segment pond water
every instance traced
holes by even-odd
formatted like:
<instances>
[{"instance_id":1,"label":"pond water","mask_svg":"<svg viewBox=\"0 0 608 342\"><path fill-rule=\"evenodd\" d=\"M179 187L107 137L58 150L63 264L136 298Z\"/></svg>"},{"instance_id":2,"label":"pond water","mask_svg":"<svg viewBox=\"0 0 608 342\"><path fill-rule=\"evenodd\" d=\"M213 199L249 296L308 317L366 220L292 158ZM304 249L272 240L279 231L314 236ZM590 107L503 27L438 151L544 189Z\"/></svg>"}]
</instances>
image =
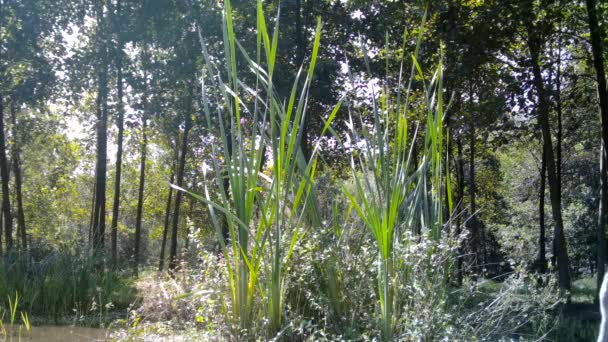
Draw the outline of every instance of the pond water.
<instances>
[{"instance_id":1,"label":"pond water","mask_svg":"<svg viewBox=\"0 0 608 342\"><path fill-rule=\"evenodd\" d=\"M29 334L22 327L21 337L20 341L37 342L82 342L103 341L107 341L108 330L92 328L67 326L32 326ZM19 341L18 327L10 327L8 330L10 335L6 337L6 341ZM1 331L0 332L0 340L4 339L3 338Z\"/></svg>"}]
</instances>

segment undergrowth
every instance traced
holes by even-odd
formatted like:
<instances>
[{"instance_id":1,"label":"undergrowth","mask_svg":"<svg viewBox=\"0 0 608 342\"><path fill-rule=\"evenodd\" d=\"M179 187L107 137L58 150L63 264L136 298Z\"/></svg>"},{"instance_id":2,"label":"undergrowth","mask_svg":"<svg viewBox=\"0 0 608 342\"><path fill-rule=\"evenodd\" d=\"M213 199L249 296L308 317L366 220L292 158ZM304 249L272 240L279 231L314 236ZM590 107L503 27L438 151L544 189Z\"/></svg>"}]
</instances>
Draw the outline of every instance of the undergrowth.
<instances>
[{"instance_id":1,"label":"undergrowth","mask_svg":"<svg viewBox=\"0 0 608 342\"><path fill-rule=\"evenodd\" d=\"M136 291L132 286L129 274L113 270L105 263L103 258L90 256L86 251L55 251L46 253L12 254L0 259L0 305L8 306L8 296L18 293L20 297L19 307L30 314L33 322L41 323L70 324L92 326L100 326L107 325L121 315L125 315L128 308L135 299Z\"/></svg>"}]
</instances>

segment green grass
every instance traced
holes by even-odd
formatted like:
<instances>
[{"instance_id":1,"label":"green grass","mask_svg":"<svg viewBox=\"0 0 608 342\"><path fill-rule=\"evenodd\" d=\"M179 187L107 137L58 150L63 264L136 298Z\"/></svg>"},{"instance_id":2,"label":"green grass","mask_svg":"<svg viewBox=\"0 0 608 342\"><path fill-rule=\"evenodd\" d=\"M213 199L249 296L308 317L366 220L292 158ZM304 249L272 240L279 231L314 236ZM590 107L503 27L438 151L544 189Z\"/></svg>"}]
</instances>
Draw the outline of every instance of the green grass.
<instances>
[{"instance_id":1,"label":"green grass","mask_svg":"<svg viewBox=\"0 0 608 342\"><path fill-rule=\"evenodd\" d=\"M14 297L10 296L7 297L8 301L8 307L4 308L0 306L0 335L5 341L10 335L10 339L12 342L12 336L13 332L11 330L16 330L16 334L19 340L26 335L29 336L31 329L30 321L27 312L22 311L18 311L20 302L19 294L15 293ZM8 324L8 327L4 325L5 318ZM19 312L20 320L19 322L17 313L18 313Z\"/></svg>"},{"instance_id":2,"label":"green grass","mask_svg":"<svg viewBox=\"0 0 608 342\"><path fill-rule=\"evenodd\" d=\"M578 279L573 282L571 293L571 301L575 303L593 303L596 293L597 279L594 277L588 277L584 278Z\"/></svg>"},{"instance_id":3,"label":"green grass","mask_svg":"<svg viewBox=\"0 0 608 342\"><path fill-rule=\"evenodd\" d=\"M561 318L557 322L555 328L548 336L550 340L559 342L584 341L592 342L597 340L597 335L599 331L599 321L594 321L586 320L588 321Z\"/></svg>"},{"instance_id":4,"label":"green grass","mask_svg":"<svg viewBox=\"0 0 608 342\"><path fill-rule=\"evenodd\" d=\"M105 268L103 262L82 252L55 251L37 258L31 258L21 255L13 255L4 257L0 262L0 305L7 307L11 305L13 300L9 301L7 296L14 296L15 292L19 294L19 307L33 317L29 318L34 322L73 323L87 323L87 325L99 325L111 321L113 312L126 309L135 299L135 291L130 285L129 277L124 274Z\"/></svg>"}]
</instances>

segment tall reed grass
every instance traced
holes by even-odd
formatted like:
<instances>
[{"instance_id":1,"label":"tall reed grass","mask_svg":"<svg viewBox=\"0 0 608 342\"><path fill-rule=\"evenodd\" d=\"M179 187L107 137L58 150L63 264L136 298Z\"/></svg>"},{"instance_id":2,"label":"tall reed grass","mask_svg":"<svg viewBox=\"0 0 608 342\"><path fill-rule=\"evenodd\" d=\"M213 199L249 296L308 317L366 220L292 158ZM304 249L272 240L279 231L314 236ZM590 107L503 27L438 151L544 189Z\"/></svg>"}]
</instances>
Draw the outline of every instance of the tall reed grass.
<instances>
[{"instance_id":1,"label":"tall reed grass","mask_svg":"<svg viewBox=\"0 0 608 342\"><path fill-rule=\"evenodd\" d=\"M106 319L111 320L110 311L125 309L135 300L135 290L130 285L124 274L120 274L115 271L100 269L100 261L84 252L78 253L63 251L56 251L39 257L30 257L23 255L8 255L0 260L0 304L12 304L1 302L9 296L19 293L19 307L38 319L45 321L63 322L88 317L87 322L81 322L95 325L103 323Z\"/></svg>"},{"instance_id":2,"label":"tall reed grass","mask_svg":"<svg viewBox=\"0 0 608 342\"><path fill-rule=\"evenodd\" d=\"M13 334L10 330L18 325L16 333L19 342L23 336L23 329L25 329L28 338L29 338L31 327L30 321L27 312L20 311L21 322L18 324L17 318L17 314L19 306L19 294L15 293L14 299L10 296L7 297L8 301L8 311L6 308L0 307L0 334L5 342L8 337L11 342L13 339ZM6 319L7 317L8 329L4 324L5 317Z\"/></svg>"},{"instance_id":3,"label":"tall reed grass","mask_svg":"<svg viewBox=\"0 0 608 342\"><path fill-rule=\"evenodd\" d=\"M391 91L386 81L382 86L380 94L371 88L371 116L372 126L369 130L356 128L365 126L364 115L349 108L350 141L365 143L361 153L351 155L351 166L355 187L354 191L344 188L343 192L375 241L378 255L378 283L377 287L380 311L382 340L392 341L395 319L399 314L399 285L410 282L409 265L397 265L395 251L407 249L412 240L407 238L408 234L423 234L436 243L440 240L444 223L443 212L444 206L442 194L447 186L448 202L451 211L451 192L449 188L449 170L444 165L444 132L443 67L440 59L428 83L417 58L424 27L424 19L411 58L406 57L405 34L402 49L401 64L396 91ZM411 130L409 116L417 111L410 107L412 83L417 75L420 81L424 100L425 121ZM413 152L418 134L423 131L423 142L420 160L416 160ZM409 78L403 78L403 71L408 58L412 61ZM369 60L365 60L370 75ZM389 62L387 57L387 76ZM367 50L362 54L367 57Z\"/></svg>"},{"instance_id":4,"label":"tall reed grass","mask_svg":"<svg viewBox=\"0 0 608 342\"><path fill-rule=\"evenodd\" d=\"M230 308L225 309L239 336L246 336L263 314L267 321L269 337L279 333L282 325L286 273L295 245L304 233L305 214L312 199L312 189L317 165L316 148L311 159L306 161L300 147L303 136L303 128L308 112L308 95L314 72L320 43L321 23L317 22L313 47L307 71L300 69L296 76L288 99L281 99L273 81L278 45L279 25L278 18L270 36L261 1L257 1L257 47L255 57L250 57L235 36L231 13L231 4L229 0L224 2L223 32L225 72L215 65L207 50L203 35L199 34L205 65L202 76L202 105L208 127L218 126L222 148L212 145L212 171L210 176L212 185L206 184L204 196L191 194L208 205L227 266L231 295ZM237 74L237 60L246 62L249 70L249 77L255 79L255 86L246 85ZM266 157L270 166L269 175L265 174L261 164ZM324 127L326 131L339 108L338 104ZM225 241L222 223L226 225L229 237ZM211 192L219 194L217 199L212 197Z\"/></svg>"},{"instance_id":5,"label":"tall reed grass","mask_svg":"<svg viewBox=\"0 0 608 342\"><path fill-rule=\"evenodd\" d=\"M279 29L278 18L270 37L261 0L257 2L256 55L252 58L235 37L230 0L225 0L223 14L224 68L219 67L210 56L199 25L199 36L205 64L201 79L201 100L208 128L217 125L222 146L211 144L212 165L204 196L190 194L208 205L227 267L231 299L224 309L238 336L249 336L255 323L266 316L269 336L274 336L282 330L286 272L297 242L306 231L307 208L317 205L313 189L317 164L318 145L314 150L310 160L305 160L300 147L307 111L309 90L313 77L320 43L321 23L317 24L313 47L307 72L299 69L288 99L280 98L273 82L277 52ZM372 90L371 111L373 126L370 130L362 130L365 112L357 116L349 105L351 141L365 141L363 152L351 158L354 192L344 187L343 193L366 226L376 244L378 256L378 290L381 336L386 341L393 339L394 317L399 315L399 283L407 282L413 268L396 258L395 249L405 250L412 241L408 234L420 234L436 243L440 240L444 222L442 194L450 191L443 162L444 138L443 67L440 60L429 83L416 59L423 30L419 30L417 46L411 58L411 72L407 81L403 76L406 54L401 55L401 67L395 94L385 84L378 97ZM425 119L421 128L411 129L408 117L413 110L410 105L412 83L416 75L421 79L425 106ZM237 61L246 63L253 86L246 85L237 72ZM424 132L420 160L415 160L412 153L419 131ZM334 107L320 135L324 135L341 107L341 101ZM266 175L262 165L265 158L269 159L270 169ZM266 157L266 145L271 149ZM229 236L225 241L225 227ZM333 292L338 285L329 287Z\"/></svg>"}]
</instances>

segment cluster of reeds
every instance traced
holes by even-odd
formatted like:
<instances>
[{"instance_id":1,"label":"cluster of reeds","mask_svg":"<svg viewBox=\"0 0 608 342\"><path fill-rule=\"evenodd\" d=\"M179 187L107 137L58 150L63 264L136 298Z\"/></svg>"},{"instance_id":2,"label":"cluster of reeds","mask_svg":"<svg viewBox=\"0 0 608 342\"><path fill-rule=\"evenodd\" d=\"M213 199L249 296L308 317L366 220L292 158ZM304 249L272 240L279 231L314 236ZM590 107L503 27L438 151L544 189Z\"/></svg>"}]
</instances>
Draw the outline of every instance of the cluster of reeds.
<instances>
[{"instance_id":1,"label":"cluster of reeds","mask_svg":"<svg viewBox=\"0 0 608 342\"><path fill-rule=\"evenodd\" d=\"M201 101L208 127L218 127L220 146L211 143L212 165L208 173L204 195L190 194L208 205L227 269L231 299L224 309L236 335L248 336L257 322L264 321L270 337L282 333L287 274L294 249L309 227L320 228L315 195L315 176L318 160L318 144L307 161L300 148L304 125L308 114L309 89L313 78L321 34L321 22L318 22L307 71L300 69L287 100L280 98L273 82L279 35L278 18L270 36L261 1L257 1L257 51L252 58L235 37L230 0L225 0L223 13L224 67L218 66L208 53L206 43L199 32L205 64L201 77ZM362 130L364 120L349 108L351 130L348 134L351 141L365 141L365 147L350 159L355 190L344 189L343 193L352 209L358 213L374 240L378 256L378 292L381 336L385 340L392 340L395 320L403 301L399 301L399 287L413 270L394 254L396 250L405 250L411 242L410 231L438 243L445 222L443 197L447 192L450 211L451 203L447 167L443 164L446 138L443 120L445 113L443 97L441 60L428 83L416 58L422 33L421 29L415 51L410 58L403 53L396 94L383 85L380 95L372 94L372 129ZM410 119L410 90L417 75L425 98L425 119L413 129ZM332 131L338 141L343 138L329 126L342 106L341 100L331 112L320 135ZM237 61L246 63L254 85L247 85L237 71ZM416 159L412 153L416 141L424 141ZM411 62L411 75L403 77L404 66Z\"/></svg>"},{"instance_id":2,"label":"cluster of reeds","mask_svg":"<svg viewBox=\"0 0 608 342\"><path fill-rule=\"evenodd\" d=\"M28 312L38 318L58 322L70 322L83 318L89 320L88 324L96 325L106 321L111 321L112 317L109 311L126 309L135 299L135 289L129 285L129 280L125 278L123 274L104 268L98 259L89 255L85 252L56 251L40 256L12 255L4 257L0 262L0 294L7 295L19 292L20 300L20 306Z\"/></svg>"},{"instance_id":3,"label":"cluster of reeds","mask_svg":"<svg viewBox=\"0 0 608 342\"><path fill-rule=\"evenodd\" d=\"M16 291L14 299L10 296L7 297L9 305L7 310L1 307L0 308L0 334L5 342L7 340L12 341L14 333L20 342L24 336L29 336L31 329L30 321L27 312L20 311L21 322L22 323L17 323L17 315L19 304L19 295ZM8 327L4 326L5 317L8 312ZM17 324L18 324L16 332L10 331L15 328ZM25 327L25 335L23 330Z\"/></svg>"},{"instance_id":4,"label":"cluster of reeds","mask_svg":"<svg viewBox=\"0 0 608 342\"><path fill-rule=\"evenodd\" d=\"M365 127L362 116L351 113L349 118L350 140L354 142L365 142L361 153L351 155L351 166L355 187L354 191L344 189L344 193L375 241L378 254L378 291L380 306L382 340L392 340L395 318L399 313L399 286L411 280L408 265L397 265L396 251L407 249L412 240L406 237L410 234L421 235L421 239L429 239L433 242L439 242L444 226L444 205L448 205L448 213L452 210L449 170L444 164L446 135L444 131L443 67L440 59L429 82L417 60L424 24L423 19L415 50L411 56L401 55L401 64L397 87L390 88L386 83L382 85L379 96L371 88L373 125L369 130L356 127ZM416 76L421 85L424 102L424 119L412 129L409 118L415 111L410 105L412 84ZM408 63L412 63L409 77L404 77L403 71ZM417 136L422 131L422 147L416 146ZM401 51L406 51L406 33ZM422 148L418 153L413 154L414 148ZM365 59L366 64L369 72L369 61Z\"/></svg>"}]
</instances>

